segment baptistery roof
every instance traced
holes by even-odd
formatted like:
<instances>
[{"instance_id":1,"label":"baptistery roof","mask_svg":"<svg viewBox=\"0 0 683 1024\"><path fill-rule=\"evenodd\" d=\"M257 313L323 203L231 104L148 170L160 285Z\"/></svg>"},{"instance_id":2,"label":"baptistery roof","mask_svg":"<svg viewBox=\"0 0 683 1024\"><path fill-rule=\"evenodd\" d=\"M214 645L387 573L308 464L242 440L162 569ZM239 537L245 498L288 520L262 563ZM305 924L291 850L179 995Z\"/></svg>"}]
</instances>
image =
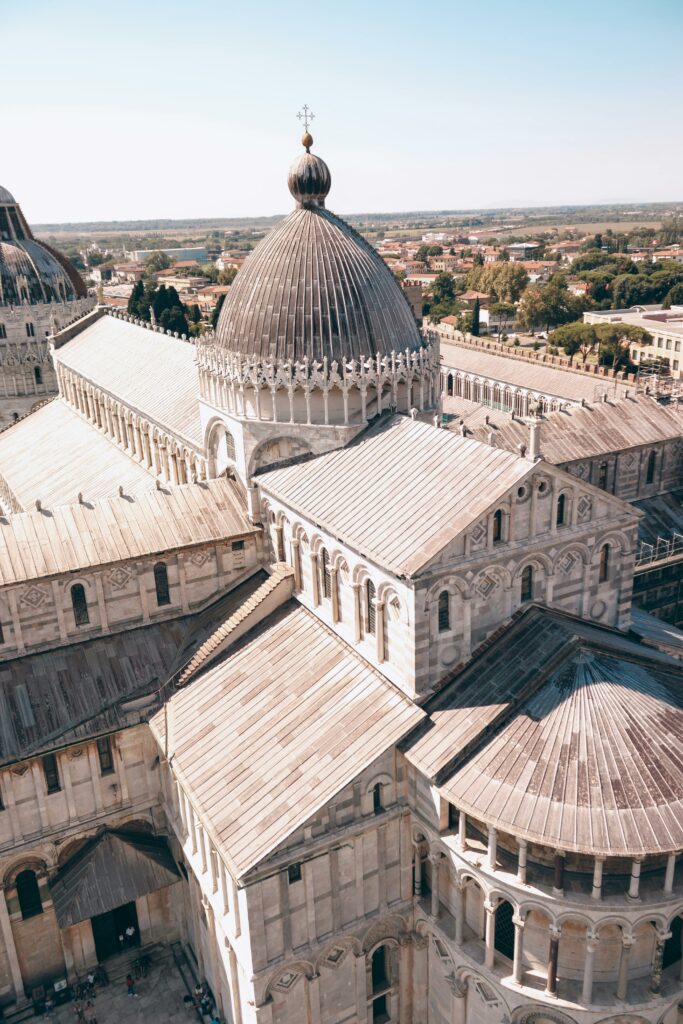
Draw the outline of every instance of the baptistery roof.
<instances>
[{"instance_id":1,"label":"baptistery roof","mask_svg":"<svg viewBox=\"0 0 683 1024\"><path fill-rule=\"evenodd\" d=\"M52 302L65 302L85 297L87 293L86 286L75 268L59 253L46 244L35 239L17 203L10 192L0 186L0 307L4 306Z\"/></svg>"},{"instance_id":2,"label":"baptistery roof","mask_svg":"<svg viewBox=\"0 0 683 1024\"><path fill-rule=\"evenodd\" d=\"M289 168L288 185L298 205L254 250L237 276L225 301L216 331L216 342L227 350L260 359L327 360L343 361L416 350L422 341L410 307L395 278L374 249L351 227L324 207L331 184L330 170L322 159L310 153L311 135L305 134L303 141L307 151Z\"/></svg>"}]
</instances>

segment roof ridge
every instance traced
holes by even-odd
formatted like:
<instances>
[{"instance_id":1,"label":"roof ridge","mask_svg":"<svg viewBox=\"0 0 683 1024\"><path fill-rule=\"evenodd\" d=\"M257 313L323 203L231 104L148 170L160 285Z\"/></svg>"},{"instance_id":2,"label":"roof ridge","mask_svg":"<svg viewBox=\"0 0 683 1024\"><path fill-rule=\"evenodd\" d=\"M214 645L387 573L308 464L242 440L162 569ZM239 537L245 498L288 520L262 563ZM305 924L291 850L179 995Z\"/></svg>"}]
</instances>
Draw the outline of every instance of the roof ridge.
<instances>
[{"instance_id":1,"label":"roof ridge","mask_svg":"<svg viewBox=\"0 0 683 1024\"><path fill-rule=\"evenodd\" d=\"M182 688L196 672L207 664L212 657L229 638L231 633L252 614L261 603L285 580L294 576L293 569L283 562L279 562L274 565L272 574L227 618L223 621L197 649L187 663L177 674L175 684L176 688Z\"/></svg>"}]
</instances>

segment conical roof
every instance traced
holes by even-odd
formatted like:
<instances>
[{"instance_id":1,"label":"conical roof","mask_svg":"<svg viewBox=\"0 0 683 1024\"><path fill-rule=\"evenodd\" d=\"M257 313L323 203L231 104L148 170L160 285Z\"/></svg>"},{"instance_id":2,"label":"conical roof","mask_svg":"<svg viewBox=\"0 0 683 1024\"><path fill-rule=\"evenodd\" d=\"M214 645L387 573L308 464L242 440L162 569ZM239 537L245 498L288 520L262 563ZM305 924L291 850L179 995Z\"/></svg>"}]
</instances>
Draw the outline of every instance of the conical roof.
<instances>
[{"instance_id":1,"label":"conical roof","mask_svg":"<svg viewBox=\"0 0 683 1024\"><path fill-rule=\"evenodd\" d=\"M28 303L63 302L72 301L87 296L87 290L82 278L68 260L50 246L35 239L16 201L9 191L0 186L0 307Z\"/></svg>"},{"instance_id":2,"label":"conical roof","mask_svg":"<svg viewBox=\"0 0 683 1024\"><path fill-rule=\"evenodd\" d=\"M324 207L331 183L329 168L320 158L308 152L312 139L304 135L307 152L290 167L288 183L298 207L260 243L244 264L226 298L216 331L218 344L228 350L259 359L341 361L386 355L418 349L422 341L410 307L395 278L375 250L351 227Z\"/></svg>"}]
</instances>

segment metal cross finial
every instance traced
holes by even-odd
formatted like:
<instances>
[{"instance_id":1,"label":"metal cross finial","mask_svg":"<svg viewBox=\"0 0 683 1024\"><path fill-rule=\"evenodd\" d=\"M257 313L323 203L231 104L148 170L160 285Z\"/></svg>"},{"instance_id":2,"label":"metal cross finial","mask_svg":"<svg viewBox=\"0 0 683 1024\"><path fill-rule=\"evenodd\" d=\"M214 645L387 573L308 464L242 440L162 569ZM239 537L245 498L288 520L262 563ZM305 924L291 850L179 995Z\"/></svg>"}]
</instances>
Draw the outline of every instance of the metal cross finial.
<instances>
[{"instance_id":1,"label":"metal cross finial","mask_svg":"<svg viewBox=\"0 0 683 1024\"><path fill-rule=\"evenodd\" d=\"M304 104L303 109L297 115L298 119L303 122L306 133L309 127L310 122L314 119L315 116L310 109L307 104Z\"/></svg>"}]
</instances>

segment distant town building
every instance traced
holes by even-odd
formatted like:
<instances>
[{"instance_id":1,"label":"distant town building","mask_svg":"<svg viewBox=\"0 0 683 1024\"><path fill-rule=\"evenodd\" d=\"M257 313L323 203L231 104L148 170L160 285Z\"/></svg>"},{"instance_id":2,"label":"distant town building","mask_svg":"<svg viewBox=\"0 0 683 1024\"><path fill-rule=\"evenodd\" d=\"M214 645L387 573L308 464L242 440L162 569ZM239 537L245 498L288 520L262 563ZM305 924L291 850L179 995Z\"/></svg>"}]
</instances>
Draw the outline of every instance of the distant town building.
<instances>
[{"instance_id":1,"label":"distant town building","mask_svg":"<svg viewBox=\"0 0 683 1024\"><path fill-rule=\"evenodd\" d=\"M630 354L632 362L642 368L644 364L657 365L661 368L665 367L674 379L679 380L683 379L683 306L673 306L668 310L664 310L661 305L638 305L625 309L617 309L585 312L583 318L586 323L600 324L621 323L640 327L648 331L652 336L652 341L648 343L631 343Z\"/></svg>"},{"instance_id":2,"label":"distant town building","mask_svg":"<svg viewBox=\"0 0 683 1024\"><path fill-rule=\"evenodd\" d=\"M148 250L134 250L128 254L130 260L134 262L143 262L150 256L160 251L175 261L193 260L201 263L207 262L209 258L207 249L204 247L188 247L186 248L163 248Z\"/></svg>"}]
</instances>

